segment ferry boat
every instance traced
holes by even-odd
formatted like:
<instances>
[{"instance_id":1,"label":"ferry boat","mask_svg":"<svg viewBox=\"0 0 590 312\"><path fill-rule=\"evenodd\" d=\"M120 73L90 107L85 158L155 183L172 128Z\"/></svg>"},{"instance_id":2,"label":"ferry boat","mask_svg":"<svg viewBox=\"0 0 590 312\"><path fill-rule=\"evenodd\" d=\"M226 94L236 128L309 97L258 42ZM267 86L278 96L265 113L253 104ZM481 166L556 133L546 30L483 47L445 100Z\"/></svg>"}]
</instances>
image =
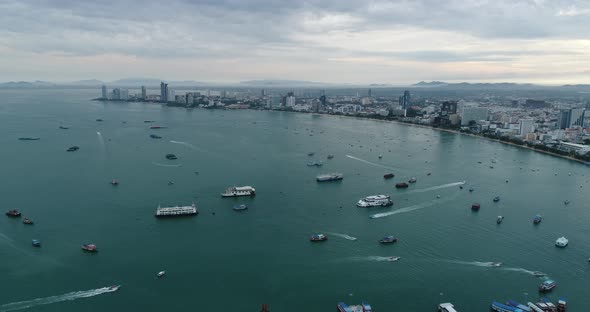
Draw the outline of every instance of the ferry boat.
<instances>
[{"instance_id":1,"label":"ferry boat","mask_svg":"<svg viewBox=\"0 0 590 312\"><path fill-rule=\"evenodd\" d=\"M337 181L344 179L343 178L343 174L341 173L328 173L330 174L326 174L318 175L316 178L317 182Z\"/></svg>"},{"instance_id":2,"label":"ferry boat","mask_svg":"<svg viewBox=\"0 0 590 312\"><path fill-rule=\"evenodd\" d=\"M538 214L533 218L533 223L536 224L537 224L541 223L542 219L542 216Z\"/></svg>"},{"instance_id":3,"label":"ferry boat","mask_svg":"<svg viewBox=\"0 0 590 312\"><path fill-rule=\"evenodd\" d=\"M418 180L414 177L413 177L407 182L412 183L416 183L417 181Z\"/></svg>"},{"instance_id":4,"label":"ferry boat","mask_svg":"<svg viewBox=\"0 0 590 312\"><path fill-rule=\"evenodd\" d=\"M560 312L566 312L567 308L567 303L565 299L561 298L558 299L557 307L557 311Z\"/></svg>"},{"instance_id":5,"label":"ferry boat","mask_svg":"<svg viewBox=\"0 0 590 312\"><path fill-rule=\"evenodd\" d=\"M196 206L193 202L191 206L184 206L164 207L160 207L159 205L156 211L155 217L169 217L190 216L197 215L198 213Z\"/></svg>"},{"instance_id":6,"label":"ferry boat","mask_svg":"<svg viewBox=\"0 0 590 312\"><path fill-rule=\"evenodd\" d=\"M393 205L393 201L391 201L389 196L387 195L372 195L359 200L357 203L357 207L365 208L370 207L385 207Z\"/></svg>"},{"instance_id":7,"label":"ferry boat","mask_svg":"<svg viewBox=\"0 0 590 312\"><path fill-rule=\"evenodd\" d=\"M241 211L246 210L248 209L247 205L243 204L239 205L235 205L232 209L236 211Z\"/></svg>"},{"instance_id":8,"label":"ferry boat","mask_svg":"<svg viewBox=\"0 0 590 312\"><path fill-rule=\"evenodd\" d=\"M478 203L473 203L471 207L471 210L474 211L479 211L480 207L480 204Z\"/></svg>"},{"instance_id":9,"label":"ferry boat","mask_svg":"<svg viewBox=\"0 0 590 312\"><path fill-rule=\"evenodd\" d=\"M152 135L151 133L150 138L156 139L160 139L163 137L153 134Z\"/></svg>"},{"instance_id":10,"label":"ferry boat","mask_svg":"<svg viewBox=\"0 0 590 312\"><path fill-rule=\"evenodd\" d=\"M87 252L96 252L98 251L96 245L92 244L83 244L82 247L83 250Z\"/></svg>"},{"instance_id":11,"label":"ferry boat","mask_svg":"<svg viewBox=\"0 0 590 312\"><path fill-rule=\"evenodd\" d=\"M498 223L496 224L501 224L504 218L503 216L498 216L496 222Z\"/></svg>"},{"instance_id":12,"label":"ferry boat","mask_svg":"<svg viewBox=\"0 0 590 312\"><path fill-rule=\"evenodd\" d=\"M229 197L248 196L254 196L255 194L255 188L254 188L250 186L233 186L235 187L230 187L226 189L224 193L221 194L222 197Z\"/></svg>"},{"instance_id":13,"label":"ferry boat","mask_svg":"<svg viewBox=\"0 0 590 312\"><path fill-rule=\"evenodd\" d=\"M307 166L315 166L319 167L323 165L324 164L320 161L316 162L313 162L307 163Z\"/></svg>"},{"instance_id":14,"label":"ferry boat","mask_svg":"<svg viewBox=\"0 0 590 312\"><path fill-rule=\"evenodd\" d=\"M315 234L310 237L310 241L315 242L325 241L329 238L326 235L322 234Z\"/></svg>"},{"instance_id":15,"label":"ferry boat","mask_svg":"<svg viewBox=\"0 0 590 312\"><path fill-rule=\"evenodd\" d=\"M493 202L499 202L500 201L500 197L498 196L497 196L493 198Z\"/></svg>"},{"instance_id":16,"label":"ferry boat","mask_svg":"<svg viewBox=\"0 0 590 312\"><path fill-rule=\"evenodd\" d=\"M23 224L29 225L33 225L34 223L33 221L27 218L24 218L23 220Z\"/></svg>"},{"instance_id":17,"label":"ferry boat","mask_svg":"<svg viewBox=\"0 0 590 312\"><path fill-rule=\"evenodd\" d=\"M404 182L399 182L401 183L396 183L395 186L397 188L408 188L409 186L408 184Z\"/></svg>"},{"instance_id":18,"label":"ferry boat","mask_svg":"<svg viewBox=\"0 0 590 312\"><path fill-rule=\"evenodd\" d=\"M508 300L506 303L506 305L519 309L526 312L532 312L532 309L531 309L525 305L513 300Z\"/></svg>"},{"instance_id":19,"label":"ferry boat","mask_svg":"<svg viewBox=\"0 0 590 312\"><path fill-rule=\"evenodd\" d=\"M18 140L28 141L32 141L39 140L41 139L37 137L38 138L28 137L22 137L18 138Z\"/></svg>"},{"instance_id":20,"label":"ferry boat","mask_svg":"<svg viewBox=\"0 0 590 312\"><path fill-rule=\"evenodd\" d=\"M548 292L555 288L557 285L555 281L553 280L546 280L546 281L539 285L539 291L542 292Z\"/></svg>"},{"instance_id":21,"label":"ferry boat","mask_svg":"<svg viewBox=\"0 0 590 312\"><path fill-rule=\"evenodd\" d=\"M509 305L503 304L499 302L494 301L491 305L491 309L494 311L503 312L523 312L523 310L519 308L513 307Z\"/></svg>"},{"instance_id":22,"label":"ferry boat","mask_svg":"<svg viewBox=\"0 0 590 312\"><path fill-rule=\"evenodd\" d=\"M385 180L386 179L390 179L394 177L394 174L392 173L388 173L383 176Z\"/></svg>"},{"instance_id":23,"label":"ferry boat","mask_svg":"<svg viewBox=\"0 0 590 312\"><path fill-rule=\"evenodd\" d=\"M379 240L379 243L384 244L389 244L397 242L399 240L396 237L392 236L386 236Z\"/></svg>"},{"instance_id":24,"label":"ferry boat","mask_svg":"<svg viewBox=\"0 0 590 312\"><path fill-rule=\"evenodd\" d=\"M567 238L563 237L561 237L557 239L555 243L556 246L559 247L563 248L567 246L569 242Z\"/></svg>"},{"instance_id":25,"label":"ferry boat","mask_svg":"<svg viewBox=\"0 0 590 312\"><path fill-rule=\"evenodd\" d=\"M17 211L19 210L10 210L5 213L7 216L12 217L19 217L21 216L21 212Z\"/></svg>"},{"instance_id":26,"label":"ferry boat","mask_svg":"<svg viewBox=\"0 0 590 312\"><path fill-rule=\"evenodd\" d=\"M440 303L438 307L438 312L457 312L454 308L453 304L451 303Z\"/></svg>"},{"instance_id":27,"label":"ferry boat","mask_svg":"<svg viewBox=\"0 0 590 312\"><path fill-rule=\"evenodd\" d=\"M33 239L32 242L32 246L36 247L40 247L41 246L41 242L39 240L35 239Z\"/></svg>"},{"instance_id":28,"label":"ferry boat","mask_svg":"<svg viewBox=\"0 0 590 312\"><path fill-rule=\"evenodd\" d=\"M65 151L70 152L71 152L79 150L79 147L77 146L74 146L70 147Z\"/></svg>"},{"instance_id":29,"label":"ferry boat","mask_svg":"<svg viewBox=\"0 0 590 312\"><path fill-rule=\"evenodd\" d=\"M349 306L342 302L337 303L337 311L340 312L372 312L372 308L371 307L368 303L364 302L363 302L359 305L353 305Z\"/></svg>"}]
</instances>

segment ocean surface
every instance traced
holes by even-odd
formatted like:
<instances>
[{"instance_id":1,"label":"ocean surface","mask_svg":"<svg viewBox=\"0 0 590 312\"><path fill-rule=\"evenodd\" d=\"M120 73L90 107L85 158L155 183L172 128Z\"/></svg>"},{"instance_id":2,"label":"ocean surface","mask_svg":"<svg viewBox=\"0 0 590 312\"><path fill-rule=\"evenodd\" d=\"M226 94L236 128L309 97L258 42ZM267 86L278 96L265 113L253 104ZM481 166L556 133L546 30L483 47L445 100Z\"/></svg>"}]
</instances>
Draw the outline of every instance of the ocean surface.
<instances>
[{"instance_id":1,"label":"ocean surface","mask_svg":"<svg viewBox=\"0 0 590 312\"><path fill-rule=\"evenodd\" d=\"M376 311L434 311L438 303L451 301L459 311L488 311L491 300L537 300L540 280L531 271L542 271L559 284L548 298L566 297L570 311L590 311L588 292L590 265L589 167L582 164L486 140L393 123L320 115L262 111L189 110L142 103L104 103L88 100L98 96L98 90L0 90L0 177L0 205L2 210L17 209L36 223L25 227L20 220L0 216L0 311L34 310L39 311L258 311L264 302L275 312L334 311L337 302L358 303L366 299ZM195 217L161 220L154 217L156 206L196 203L201 214ZM365 209L354 207L359 198L388 193L395 203L393 207ZM219 193L232 185L253 185L257 191L255 198L223 199ZM314 179L318 173L343 172L344 181L318 184ZM399 243L382 247L377 241L386 234L399 237ZM416 177L418 182L403 190L394 189L395 183ZM307 238L315 233L327 234L329 241L312 244ZM97 254L83 253L80 245L93 242L100 249ZM571 241L566 249L555 248L554 241L564 235ZM144 120L151 120L167 129L150 130ZM232 211L233 206L244 202L250 208L244 212ZM540 225L531 224L535 213L545 217ZM309 161L323 161L323 167L307 167ZM31 239L41 239L42 248L31 247ZM40 137L40 141L18 141L18 137ZM104 287L116 284L123 285L116 293ZM173 162L163 156L172 152L180 158ZM470 208L474 201L482 205L476 214ZM385 181L382 174L395 172L395 178ZM166 276L157 280L155 273L166 269ZM385 261L389 256L401 256L398 262ZM80 150L70 153L64 151L75 144ZM503 262L502 268L490 267L490 262ZM496 225L497 215L505 216L503 224ZM109 183L114 178L121 182L116 188ZM149 134L159 134L163 139L150 139ZM502 197L498 203L491 202L494 196Z\"/></svg>"}]
</instances>

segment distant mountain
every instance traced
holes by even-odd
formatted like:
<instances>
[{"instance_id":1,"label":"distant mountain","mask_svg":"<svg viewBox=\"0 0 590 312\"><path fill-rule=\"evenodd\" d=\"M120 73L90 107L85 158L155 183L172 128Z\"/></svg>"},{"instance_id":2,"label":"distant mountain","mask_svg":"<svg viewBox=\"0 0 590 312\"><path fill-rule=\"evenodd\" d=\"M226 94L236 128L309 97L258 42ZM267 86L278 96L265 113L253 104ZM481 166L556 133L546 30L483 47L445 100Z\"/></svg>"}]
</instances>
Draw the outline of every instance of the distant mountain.
<instances>
[{"instance_id":1,"label":"distant mountain","mask_svg":"<svg viewBox=\"0 0 590 312\"><path fill-rule=\"evenodd\" d=\"M460 88L471 88L475 89L480 88L485 88L487 89L492 88L496 89L507 88L513 88L511 89L520 88L530 88L541 87L543 86L527 83L522 84L516 83L503 82L501 83L470 83L466 82L454 83L450 83L438 81L426 82L422 81L411 86L418 87L437 87Z\"/></svg>"},{"instance_id":2,"label":"distant mountain","mask_svg":"<svg viewBox=\"0 0 590 312\"><path fill-rule=\"evenodd\" d=\"M75 81L67 83L67 84L79 86L100 86L105 83L104 82L96 79L89 79L87 80L83 80Z\"/></svg>"},{"instance_id":3,"label":"distant mountain","mask_svg":"<svg viewBox=\"0 0 590 312\"><path fill-rule=\"evenodd\" d=\"M421 81L420 82L412 85L412 86L421 87L437 87L444 86L448 85L448 83L439 81L433 81L429 82Z\"/></svg>"},{"instance_id":4,"label":"distant mountain","mask_svg":"<svg viewBox=\"0 0 590 312\"><path fill-rule=\"evenodd\" d=\"M286 87L291 87L314 86L325 86L329 84L325 83L315 82L310 81L288 80L251 80L247 81L241 81L240 84L243 85L265 87L275 87L279 86Z\"/></svg>"},{"instance_id":5,"label":"distant mountain","mask_svg":"<svg viewBox=\"0 0 590 312\"><path fill-rule=\"evenodd\" d=\"M42 81L36 81L30 82L22 81L14 82L10 81L12 82L0 83L0 88L37 88L50 87L55 86L55 84L50 82Z\"/></svg>"},{"instance_id":6,"label":"distant mountain","mask_svg":"<svg viewBox=\"0 0 590 312\"><path fill-rule=\"evenodd\" d=\"M590 84L576 84L574 85L568 84L564 85L561 87L573 88L590 88Z\"/></svg>"},{"instance_id":7,"label":"distant mountain","mask_svg":"<svg viewBox=\"0 0 590 312\"><path fill-rule=\"evenodd\" d=\"M159 86L161 82L169 83L169 86L176 86L174 87L183 86L190 86L203 85L207 85L208 83L201 82L189 80L181 81L170 81L162 79L150 78L125 78L106 83L108 85L123 86L132 86L136 87L141 86Z\"/></svg>"}]
</instances>

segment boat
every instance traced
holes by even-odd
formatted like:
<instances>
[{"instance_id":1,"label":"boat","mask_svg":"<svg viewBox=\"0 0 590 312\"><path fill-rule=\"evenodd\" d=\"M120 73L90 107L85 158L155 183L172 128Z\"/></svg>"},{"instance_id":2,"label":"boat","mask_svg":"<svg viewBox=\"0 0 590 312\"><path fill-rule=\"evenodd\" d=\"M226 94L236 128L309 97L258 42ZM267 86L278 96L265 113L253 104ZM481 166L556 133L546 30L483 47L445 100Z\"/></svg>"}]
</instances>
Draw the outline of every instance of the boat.
<instances>
[{"instance_id":1,"label":"boat","mask_svg":"<svg viewBox=\"0 0 590 312\"><path fill-rule=\"evenodd\" d=\"M27 141L31 141L40 140L40 138L36 137L38 138L28 137L22 137L18 138L18 140Z\"/></svg>"},{"instance_id":2,"label":"boat","mask_svg":"<svg viewBox=\"0 0 590 312\"><path fill-rule=\"evenodd\" d=\"M440 303L438 307L438 312L458 312L454 309L454 305L451 303Z\"/></svg>"},{"instance_id":3,"label":"boat","mask_svg":"<svg viewBox=\"0 0 590 312\"><path fill-rule=\"evenodd\" d=\"M525 311L519 308L504 304L503 304L499 302L493 301L491 305L491 309L492 311L505 312L522 312Z\"/></svg>"},{"instance_id":4,"label":"boat","mask_svg":"<svg viewBox=\"0 0 590 312\"><path fill-rule=\"evenodd\" d=\"M357 203L357 207L365 208L370 207L387 207L393 205L393 202L388 195L371 195L373 196L368 196L359 200Z\"/></svg>"},{"instance_id":5,"label":"boat","mask_svg":"<svg viewBox=\"0 0 590 312\"><path fill-rule=\"evenodd\" d=\"M461 189L463 189L463 186L461 185L458 187Z\"/></svg>"},{"instance_id":6,"label":"boat","mask_svg":"<svg viewBox=\"0 0 590 312\"><path fill-rule=\"evenodd\" d=\"M19 217L21 216L21 212L17 211L19 210L10 210L5 213L7 216L12 217Z\"/></svg>"},{"instance_id":7,"label":"boat","mask_svg":"<svg viewBox=\"0 0 590 312\"><path fill-rule=\"evenodd\" d=\"M502 262L492 262L488 265L491 267L500 267L502 266Z\"/></svg>"},{"instance_id":8,"label":"boat","mask_svg":"<svg viewBox=\"0 0 590 312\"><path fill-rule=\"evenodd\" d=\"M383 176L385 180L386 179L390 179L394 177L394 174L392 173L388 173Z\"/></svg>"},{"instance_id":9,"label":"boat","mask_svg":"<svg viewBox=\"0 0 590 312\"><path fill-rule=\"evenodd\" d=\"M98 251L96 245L92 244L83 244L82 247L83 250L87 252L96 252Z\"/></svg>"},{"instance_id":10,"label":"boat","mask_svg":"<svg viewBox=\"0 0 590 312\"><path fill-rule=\"evenodd\" d=\"M396 237L392 236L386 236L379 240L379 243L384 244L389 244L397 242L399 240Z\"/></svg>"},{"instance_id":11,"label":"boat","mask_svg":"<svg viewBox=\"0 0 590 312\"><path fill-rule=\"evenodd\" d=\"M558 299L557 307L557 311L560 312L566 312L567 308L567 303L565 299L561 298Z\"/></svg>"},{"instance_id":12,"label":"boat","mask_svg":"<svg viewBox=\"0 0 590 312\"><path fill-rule=\"evenodd\" d=\"M29 225L33 225L34 223L33 221L27 218L24 218L23 220L23 224Z\"/></svg>"},{"instance_id":13,"label":"boat","mask_svg":"<svg viewBox=\"0 0 590 312\"><path fill-rule=\"evenodd\" d=\"M500 197L498 196L497 196L493 198L493 202L499 202L500 201Z\"/></svg>"},{"instance_id":14,"label":"boat","mask_svg":"<svg viewBox=\"0 0 590 312\"><path fill-rule=\"evenodd\" d=\"M418 180L414 177L413 177L407 182L412 183L416 183L417 181Z\"/></svg>"},{"instance_id":15,"label":"boat","mask_svg":"<svg viewBox=\"0 0 590 312\"><path fill-rule=\"evenodd\" d=\"M33 239L32 242L32 246L36 247L40 247L41 246L41 242L39 240L35 239Z\"/></svg>"},{"instance_id":16,"label":"boat","mask_svg":"<svg viewBox=\"0 0 590 312\"><path fill-rule=\"evenodd\" d=\"M553 280L547 280L540 284L539 287L539 291L542 292L548 292L554 289L557 285L555 281Z\"/></svg>"},{"instance_id":17,"label":"boat","mask_svg":"<svg viewBox=\"0 0 590 312\"><path fill-rule=\"evenodd\" d=\"M474 188L470 188L469 191L469 192L473 192L474 190Z\"/></svg>"},{"instance_id":18,"label":"boat","mask_svg":"<svg viewBox=\"0 0 590 312\"><path fill-rule=\"evenodd\" d=\"M115 179L113 179L110 183L112 184L110 185L117 186L119 183L119 181Z\"/></svg>"},{"instance_id":19,"label":"boat","mask_svg":"<svg viewBox=\"0 0 590 312\"><path fill-rule=\"evenodd\" d=\"M564 203L566 205L567 205L571 202L569 200L565 200Z\"/></svg>"},{"instance_id":20,"label":"boat","mask_svg":"<svg viewBox=\"0 0 590 312\"><path fill-rule=\"evenodd\" d=\"M327 155L327 159L333 159L334 157L334 155L330 154L331 155Z\"/></svg>"},{"instance_id":21,"label":"boat","mask_svg":"<svg viewBox=\"0 0 590 312\"><path fill-rule=\"evenodd\" d=\"M340 312L372 312L372 308L371 307L368 303L364 302L363 302L359 305L353 305L349 306L342 302L337 303L337 311Z\"/></svg>"},{"instance_id":22,"label":"boat","mask_svg":"<svg viewBox=\"0 0 590 312\"><path fill-rule=\"evenodd\" d=\"M428 174L427 172L427 176L431 176L431 175L430 171Z\"/></svg>"},{"instance_id":23,"label":"boat","mask_svg":"<svg viewBox=\"0 0 590 312\"><path fill-rule=\"evenodd\" d=\"M154 216L158 218L165 217L170 217L191 216L198 215L198 211L194 202L189 206L180 206L166 207L162 207L159 205Z\"/></svg>"},{"instance_id":24,"label":"boat","mask_svg":"<svg viewBox=\"0 0 590 312\"><path fill-rule=\"evenodd\" d=\"M59 126L59 129L69 129L69 127L63 126Z\"/></svg>"},{"instance_id":25,"label":"boat","mask_svg":"<svg viewBox=\"0 0 590 312\"><path fill-rule=\"evenodd\" d=\"M542 219L542 216L538 214L533 218L533 223L536 224L537 224L541 223Z\"/></svg>"},{"instance_id":26,"label":"boat","mask_svg":"<svg viewBox=\"0 0 590 312\"><path fill-rule=\"evenodd\" d=\"M223 197L229 197L248 196L252 196L256 195L255 190L256 189L250 186L233 186L235 187L230 187L225 190L221 195Z\"/></svg>"},{"instance_id":27,"label":"boat","mask_svg":"<svg viewBox=\"0 0 590 312\"><path fill-rule=\"evenodd\" d=\"M543 308L537 304L531 303L533 302L528 302L527 305L527 307L529 307L531 311L538 312L544 312Z\"/></svg>"},{"instance_id":28,"label":"boat","mask_svg":"<svg viewBox=\"0 0 590 312\"><path fill-rule=\"evenodd\" d=\"M563 248L567 246L569 242L568 239L562 236L563 237L558 238L555 243L556 246L559 247Z\"/></svg>"},{"instance_id":29,"label":"boat","mask_svg":"<svg viewBox=\"0 0 590 312\"><path fill-rule=\"evenodd\" d=\"M396 183L395 186L397 188L408 188L409 186L408 184L404 182L399 182L401 183Z\"/></svg>"},{"instance_id":30,"label":"boat","mask_svg":"<svg viewBox=\"0 0 590 312\"><path fill-rule=\"evenodd\" d=\"M393 257L389 257L388 256L387 261L393 262L398 260L402 257L396 256L391 256Z\"/></svg>"},{"instance_id":31,"label":"boat","mask_svg":"<svg viewBox=\"0 0 590 312\"><path fill-rule=\"evenodd\" d=\"M473 203L471 207L471 210L474 211L479 211L480 207L480 204L478 203Z\"/></svg>"},{"instance_id":32,"label":"boat","mask_svg":"<svg viewBox=\"0 0 590 312\"><path fill-rule=\"evenodd\" d=\"M174 185L174 182L172 181L168 181L168 185Z\"/></svg>"},{"instance_id":33,"label":"boat","mask_svg":"<svg viewBox=\"0 0 590 312\"><path fill-rule=\"evenodd\" d=\"M532 274L533 276L538 277L542 277L546 275L545 273L538 271L534 271Z\"/></svg>"},{"instance_id":34,"label":"boat","mask_svg":"<svg viewBox=\"0 0 590 312\"><path fill-rule=\"evenodd\" d=\"M341 173L328 173L330 174L325 174L319 175L316 177L316 181L319 182L338 181L343 179L343 174Z\"/></svg>"},{"instance_id":35,"label":"boat","mask_svg":"<svg viewBox=\"0 0 590 312\"><path fill-rule=\"evenodd\" d=\"M310 241L315 242L325 241L329 238L326 235L322 234L315 234L310 237Z\"/></svg>"},{"instance_id":36,"label":"boat","mask_svg":"<svg viewBox=\"0 0 590 312\"><path fill-rule=\"evenodd\" d=\"M79 147L77 146L74 146L70 147L65 151L70 152L71 152L79 150Z\"/></svg>"},{"instance_id":37,"label":"boat","mask_svg":"<svg viewBox=\"0 0 590 312\"><path fill-rule=\"evenodd\" d=\"M156 274L156 275L158 278L164 276L166 273L166 271L161 271Z\"/></svg>"},{"instance_id":38,"label":"boat","mask_svg":"<svg viewBox=\"0 0 590 312\"><path fill-rule=\"evenodd\" d=\"M504 218L503 216L498 216L496 222L498 223L496 224L501 224Z\"/></svg>"},{"instance_id":39,"label":"boat","mask_svg":"<svg viewBox=\"0 0 590 312\"><path fill-rule=\"evenodd\" d=\"M505 304L515 308L519 309L523 311L530 312L532 312L532 310L528 307L525 305L513 300L508 300Z\"/></svg>"},{"instance_id":40,"label":"boat","mask_svg":"<svg viewBox=\"0 0 590 312\"><path fill-rule=\"evenodd\" d=\"M260 312L270 312L269 308L268 310L268 305L266 304L262 304L262 306Z\"/></svg>"},{"instance_id":41,"label":"boat","mask_svg":"<svg viewBox=\"0 0 590 312\"><path fill-rule=\"evenodd\" d=\"M153 134L152 135L151 133L150 138L156 139L160 139L163 137Z\"/></svg>"},{"instance_id":42,"label":"boat","mask_svg":"<svg viewBox=\"0 0 590 312\"><path fill-rule=\"evenodd\" d=\"M306 155L309 156L310 156L310 157L315 155L315 153L314 152L310 152Z\"/></svg>"},{"instance_id":43,"label":"boat","mask_svg":"<svg viewBox=\"0 0 590 312\"><path fill-rule=\"evenodd\" d=\"M165 158L166 157L169 160L175 160L179 158L174 154L166 154Z\"/></svg>"},{"instance_id":44,"label":"boat","mask_svg":"<svg viewBox=\"0 0 590 312\"><path fill-rule=\"evenodd\" d=\"M111 291L116 291L122 286L118 285L111 285L113 286L109 286L108 289Z\"/></svg>"},{"instance_id":45,"label":"boat","mask_svg":"<svg viewBox=\"0 0 590 312\"><path fill-rule=\"evenodd\" d=\"M99 119L101 118L95 120L98 122L102 122L103 120L104 119Z\"/></svg>"},{"instance_id":46,"label":"boat","mask_svg":"<svg viewBox=\"0 0 590 312\"><path fill-rule=\"evenodd\" d=\"M144 120L144 123L153 123L156 121L150 120Z\"/></svg>"},{"instance_id":47,"label":"boat","mask_svg":"<svg viewBox=\"0 0 590 312\"><path fill-rule=\"evenodd\" d=\"M318 167L323 165L324 164L320 161L316 162L313 162L307 163L307 166L316 166Z\"/></svg>"},{"instance_id":48,"label":"boat","mask_svg":"<svg viewBox=\"0 0 590 312\"><path fill-rule=\"evenodd\" d=\"M154 126L150 126L149 129L161 129L166 128L168 127L162 126L152 125Z\"/></svg>"},{"instance_id":49,"label":"boat","mask_svg":"<svg viewBox=\"0 0 590 312\"><path fill-rule=\"evenodd\" d=\"M383 157L381 154L377 157L380 159L384 158Z\"/></svg>"},{"instance_id":50,"label":"boat","mask_svg":"<svg viewBox=\"0 0 590 312\"><path fill-rule=\"evenodd\" d=\"M239 205L235 205L232 209L236 211L241 211L246 210L248 209L247 205L243 204Z\"/></svg>"}]
</instances>

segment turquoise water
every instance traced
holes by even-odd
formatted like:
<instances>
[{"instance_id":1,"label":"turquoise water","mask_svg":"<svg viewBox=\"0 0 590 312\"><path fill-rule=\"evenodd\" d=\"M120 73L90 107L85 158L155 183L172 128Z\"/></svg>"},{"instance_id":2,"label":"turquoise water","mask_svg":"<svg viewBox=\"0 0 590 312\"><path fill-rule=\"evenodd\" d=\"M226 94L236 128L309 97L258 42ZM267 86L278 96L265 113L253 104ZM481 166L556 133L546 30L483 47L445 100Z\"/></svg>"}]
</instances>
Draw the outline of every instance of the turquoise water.
<instances>
[{"instance_id":1,"label":"turquoise water","mask_svg":"<svg viewBox=\"0 0 590 312\"><path fill-rule=\"evenodd\" d=\"M590 303L586 288L590 271L588 166L491 141L391 123L306 114L254 111L187 110L151 104L101 103L87 100L97 96L97 90L2 90L0 108L0 173L3 179L0 201L4 211L15 207L37 223L26 227L18 220L0 217L0 312L30 308L39 311L182 311L189 310L258 311L264 302L274 311L333 311L338 300L356 304L367 299L376 311L432 311L440 301L452 301L459 311L487 311L490 301L537 299L538 279L530 271L543 271L559 283L549 298L567 297L570 311L589 311ZM194 200L201 213L193 218L159 220L153 217L157 205L189 204ZM358 198L376 194L391 194L394 207L363 209L354 207ZM257 190L256 198L222 199L218 194L231 185L253 185ZM316 174L341 171L345 176L342 182L317 184ZM307 238L316 231L328 234L328 242L311 244ZM395 190L394 183L414 177L419 181L405 190ZM100 250L96 255L82 253L80 244L94 242ZM385 235L396 235L400 242L382 247L376 241ZM554 240L563 235L571 241L565 250L554 247ZM168 129L150 130L143 120L152 120ZM250 206L247 212L234 212L231 207L241 202ZM99 288L119 283L123 287L113 294ZM539 212L545 218L539 226L533 226L532 217ZM43 246L37 250L29 244L32 238L41 239ZM325 162L321 168L305 166L312 159ZM22 136L41 137L40 141L17 141ZM478 214L470 211L472 202L482 203ZM164 159L167 152L180 156L176 162ZM504 262L501 268L486 267L490 261ZM75 144L81 150L68 154L65 149ZM394 171L395 179L384 180L381 175ZM401 256L398 262L383 261L388 256ZM497 214L506 217L501 225L495 224ZM166 277L157 280L156 272L166 270ZM116 188L108 183L115 178L121 182ZM163 136L160 140L149 139L151 133ZM71 126L68 130L57 129L60 125ZM466 181L461 191L458 182ZM369 219L375 213L382 218ZM500 202L491 201L498 194Z\"/></svg>"}]
</instances>

